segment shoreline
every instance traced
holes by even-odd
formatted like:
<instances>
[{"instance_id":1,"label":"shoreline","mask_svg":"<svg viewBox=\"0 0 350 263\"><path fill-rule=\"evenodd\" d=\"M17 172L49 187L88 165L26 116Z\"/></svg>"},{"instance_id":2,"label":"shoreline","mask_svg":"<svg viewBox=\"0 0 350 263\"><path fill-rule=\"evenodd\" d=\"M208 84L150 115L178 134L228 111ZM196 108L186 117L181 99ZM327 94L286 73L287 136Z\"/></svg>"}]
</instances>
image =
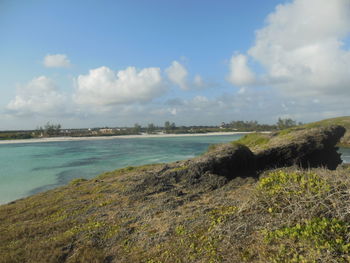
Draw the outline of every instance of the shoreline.
<instances>
[{"instance_id":1,"label":"shoreline","mask_svg":"<svg viewBox=\"0 0 350 263\"><path fill-rule=\"evenodd\" d=\"M233 135L244 134L255 133L253 132L209 132L211 133L179 134L152 134L130 135L126 135L104 136L80 137L56 137L40 138L28 139L6 140L0 140L0 144L9 144L30 143L34 143L57 142L81 141L103 140L122 139L150 138L155 138L178 137L202 136L212 136L229 135ZM263 133L269 133L268 131Z\"/></svg>"}]
</instances>

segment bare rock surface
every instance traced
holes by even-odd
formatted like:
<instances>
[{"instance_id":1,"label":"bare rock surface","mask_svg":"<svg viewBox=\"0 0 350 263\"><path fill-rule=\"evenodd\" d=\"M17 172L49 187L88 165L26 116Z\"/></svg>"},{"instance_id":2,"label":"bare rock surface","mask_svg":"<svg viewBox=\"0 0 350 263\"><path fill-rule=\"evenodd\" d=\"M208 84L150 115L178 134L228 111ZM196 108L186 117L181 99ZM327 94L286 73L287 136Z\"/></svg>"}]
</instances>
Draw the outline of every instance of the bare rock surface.
<instances>
[{"instance_id":1,"label":"bare rock surface","mask_svg":"<svg viewBox=\"0 0 350 263\"><path fill-rule=\"evenodd\" d=\"M303 168L324 167L333 170L342 162L336 145L345 133L345 129L341 126L331 126L324 128L319 128L307 129L293 132L284 136L278 136L278 138L272 138L269 144L272 145L267 149L259 151L256 155L257 169L262 170L273 168L297 165Z\"/></svg>"}]
</instances>

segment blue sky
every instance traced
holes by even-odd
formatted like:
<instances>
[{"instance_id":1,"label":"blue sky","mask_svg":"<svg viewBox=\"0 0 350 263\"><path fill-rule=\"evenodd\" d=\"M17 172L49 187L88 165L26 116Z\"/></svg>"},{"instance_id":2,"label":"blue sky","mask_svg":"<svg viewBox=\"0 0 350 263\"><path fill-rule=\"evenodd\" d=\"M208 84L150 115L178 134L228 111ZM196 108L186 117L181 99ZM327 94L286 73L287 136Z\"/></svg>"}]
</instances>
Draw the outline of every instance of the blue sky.
<instances>
[{"instance_id":1,"label":"blue sky","mask_svg":"<svg viewBox=\"0 0 350 263\"><path fill-rule=\"evenodd\" d=\"M185 1L144 0L134 1L85 1L3 0L0 4L0 85L2 93L0 100L0 129L30 129L44 124L48 121L61 123L65 128L104 126L117 126L154 123L160 125L167 120L182 124L218 124L235 120L256 120L273 124L279 117L290 118L305 122L343 115L349 115L347 104L349 98L350 66L349 38L350 18L350 5L348 0L326 0L260 1L256 0L218 1L201 0Z\"/></svg>"}]
</instances>

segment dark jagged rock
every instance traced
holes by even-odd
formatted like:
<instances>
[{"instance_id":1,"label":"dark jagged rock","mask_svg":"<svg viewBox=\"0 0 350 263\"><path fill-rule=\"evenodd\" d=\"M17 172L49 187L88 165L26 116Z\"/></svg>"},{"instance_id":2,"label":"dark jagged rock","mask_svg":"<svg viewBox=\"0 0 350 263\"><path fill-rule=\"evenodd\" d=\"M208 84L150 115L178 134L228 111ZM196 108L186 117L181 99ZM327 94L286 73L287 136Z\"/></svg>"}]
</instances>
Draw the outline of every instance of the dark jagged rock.
<instances>
[{"instance_id":1,"label":"dark jagged rock","mask_svg":"<svg viewBox=\"0 0 350 263\"><path fill-rule=\"evenodd\" d=\"M214 150L208 152L202 156L196 158L189 162L189 167L188 171L193 174L202 175L200 174L209 173L214 174L226 177L227 179L231 179L240 176L245 176L250 175L255 169L255 157L249 148L243 145L235 144L226 144L217 146Z\"/></svg>"},{"instance_id":2,"label":"dark jagged rock","mask_svg":"<svg viewBox=\"0 0 350 263\"><path fill-rule=\"evenodd\" d=\"M344 128L340 126L332 126L325 128L317 128L292 131L285 135L272 135L268 144L264 145L265 149L258 150L254 153L247 147L243 145L235 143L218 145L211 150L201 156L188 160L164 165L159 171L152 173L143 176L141 182L132 189L130 189L130 193L140 199L144 199L145 197L164 192L174 192L174 190L196 188L198 192L203 192L220 188L234 178L257 177L263 171L267 169L297 165L303 168L324 167L331 169L335 169L341 162L340 154L337 151L336 145L345 132Z\"/></svg>"},{"instance_id":3,"label":"dark jagged rock","mask_svg":"<svg viewBox=\"0 0 350 263\"><path fill-rule=\"evenodd\" d=\"M324 167L334 170L342 162L336 146L340 139L345 134L345 129L341 126L330 126L332 127L308 129L295 132L286 136L283 141L283 135L279 139L279 144L271 146L270 148L261 151L256 154L256 162L258 171L273 168L297 165L303 168Z\"/></svg>"},{"instance_id":4,"label":"dark jagged rock","mask_svg":"<svg viewBox=\"0 0 350 263\"><path fill-rule=\"evenodd\" d=\"M255 156L245 145L223 144L215 147L215 149L208 152L203 155L190 160L164 165L159 171L143 176L142 181L129 191L129 194L134 195L138 193L138 198L142 198L164 192L172 193L176 196L175 185L178 191L195 188L199 192L205 192L209 190L213 190L221 187L226 184L232 179L238 177L242 177L255 176ZM181 196L185 194L182 192Z\"/></svg>"}]
</instances>

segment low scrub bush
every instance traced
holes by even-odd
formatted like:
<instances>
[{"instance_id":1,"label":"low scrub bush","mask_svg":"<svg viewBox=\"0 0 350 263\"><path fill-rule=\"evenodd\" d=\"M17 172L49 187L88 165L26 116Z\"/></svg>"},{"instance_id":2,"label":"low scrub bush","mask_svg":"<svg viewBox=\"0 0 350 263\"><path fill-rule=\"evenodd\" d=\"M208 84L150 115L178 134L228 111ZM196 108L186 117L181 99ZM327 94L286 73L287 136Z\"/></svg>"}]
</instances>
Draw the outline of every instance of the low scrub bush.
<instances>
[{"instance_id":1,"label":"low scrub bush","mask_svg":"<svg viewBox=\"0 0 350 263\"><path fill-rule=\"evenodd\" d=\"M267 145L270 140L269 135L264 134L260 133L251 133L253 134L248 134L246 135L242 138L232 143L237 143L242 144L250 148L261 147Z\"/></svg>"},{"instance_id":2,"label":"low scrub bush","mask_svg":"<svg viewBox=\"0 0 350 263\"><path fill-rule=\"evenodd\" d=\"M257 186L256 190L257 203L262 210L272 213L292 214L291 219L300 217L304 213L309 212L311 216L315 216L325 209L327 209L330 204L329 202L324 202L331 193L332 188L329 182L325 178L320 176L313 172L296 171L290 172L280 170L269 173L266 177L261 178Z\"/></svg>"},{"instance_id":3,"label":"low scrub bush","mask_svg":"<svg viewBox=\"0 0 350 263\"><path fill-rule=\"evenodd\" d=\"M335 218L330 219L326 218L313 218L303 223L277 229L273 231L262 231L264 237L264 241L267 246L260 253L267 262L349 262L350 258L349 254L350 250L349 233L349 223L344 222Z\"/></svg>"}]
</instances>

